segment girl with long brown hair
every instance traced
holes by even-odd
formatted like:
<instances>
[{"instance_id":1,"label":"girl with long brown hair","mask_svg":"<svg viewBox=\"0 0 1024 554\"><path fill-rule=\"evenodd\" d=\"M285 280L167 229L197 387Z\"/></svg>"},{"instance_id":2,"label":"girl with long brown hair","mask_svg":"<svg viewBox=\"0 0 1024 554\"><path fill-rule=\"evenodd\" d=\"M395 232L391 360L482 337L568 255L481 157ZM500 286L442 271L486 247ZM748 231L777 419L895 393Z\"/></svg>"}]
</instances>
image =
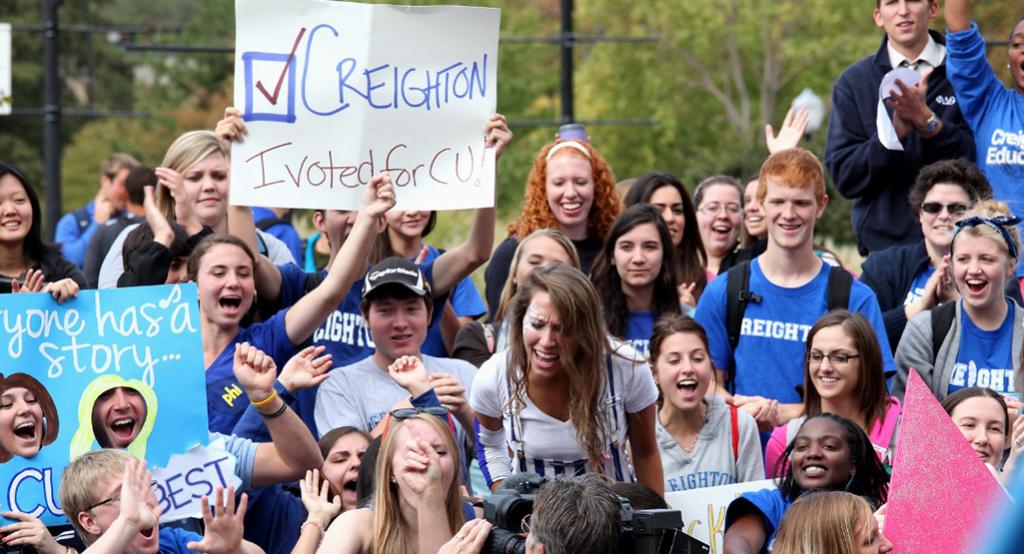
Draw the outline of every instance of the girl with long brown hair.
<instances>
[{"instance_id":1,"label":"girl with long brown hair","mask_svg":"<svg viewBox=\"0 0 1024 554\"><path fill-rule=\"evenodd\" d=\"M508 349L485 362L474 380L470 401L479 421L478 439L481 467L492 489L510 473L528 471L544 475L593 472L604 474L617 481L637 480L656 491L663 491L664 483L654 432L657 390L646 362L622 341L610 340L597 307L601 304L593 286L580 271L560 263L535 268L519 285L511 307ZM625 453L628 439L632 463Z\"/></svg>"}]
</instances>

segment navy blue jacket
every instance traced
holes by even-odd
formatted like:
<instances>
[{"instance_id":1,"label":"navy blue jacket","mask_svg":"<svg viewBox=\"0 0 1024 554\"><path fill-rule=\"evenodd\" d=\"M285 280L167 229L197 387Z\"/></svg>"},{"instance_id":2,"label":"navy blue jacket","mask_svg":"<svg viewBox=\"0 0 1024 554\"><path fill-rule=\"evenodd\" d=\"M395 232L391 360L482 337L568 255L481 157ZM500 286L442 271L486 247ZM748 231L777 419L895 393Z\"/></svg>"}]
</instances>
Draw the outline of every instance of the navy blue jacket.
<instances>
[{"instance_id":1,"label":"navy blue jacket","mask_svg":"<svg viewBox=\"0 0 1024 554\"><path fill-rule=\"evenodd\" d=\"M879 97L878 90L884 75L892 69L887 48L887 36L883 36L880 48L876 53L853 64L842 73L833 90L831 115L826 145L825 164L837 189L843 196L854 200L851 218L861 254L881 250L897 244L914 243L922 238L918 222L909 205L908 193L921 167L939 160L964 157L973 160L975 148L973 136L960 111L952 86L947 79L945 62L934 70L928 81L927 102L929 107L943 122L942 130L935 137L925 140L916 132L911 132L903 141L904 151L890 151L879 142L876 129L876 114ZM939 32L931 31L932 37L944 45L944 38Z\"/></svg>"},{"instance_id":2,"label":"navy blue jacket","mask_svg":"<svg viewBox=\"0 0 1024 554\"><path fill-rule=\"evenodd\" d=\"M916 276L924 270L930 263L924 241L920 240L914 244L898 245L882 251L872 253L863 263L859 280L870 287L876 293L890 345L894 354L907 323L904 306L905 299ZM1020 288L1016 279L1007 279L1005 294L1015 300L1018 304L1022 304Z\"/></svg>"}]
</instances>

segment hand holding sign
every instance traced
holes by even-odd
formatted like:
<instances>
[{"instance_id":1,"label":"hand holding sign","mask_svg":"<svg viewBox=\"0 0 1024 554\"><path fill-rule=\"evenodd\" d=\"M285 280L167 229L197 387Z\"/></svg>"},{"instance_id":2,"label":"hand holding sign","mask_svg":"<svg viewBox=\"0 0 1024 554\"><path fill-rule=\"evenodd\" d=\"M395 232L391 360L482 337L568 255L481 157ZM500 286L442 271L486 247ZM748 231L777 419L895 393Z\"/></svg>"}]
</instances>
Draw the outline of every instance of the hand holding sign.
<instances>
[{"instance_id":1,"label":"hand holding sign","mask_svg":"<svg viewBox=\"0 0 1024 554\"><path fill-rule=\"evenodd\" d=\"M374 176L369 183L364 194L360 211L366 213L368 217L375 220L383 218L384 214L396 205L396 197L390 173L384 172Z\"/></svg>"},{"instance_id":2,"label":"hand holding sign","mask_svg":"<svg viewBox=\"0 0 1024 554\"><path fill-rule=\"evenodd\" d=\"M511 142L513 135L508 126L507 118L501 114L493 114L488 122L485 126L485 147L495 149L495 159L499 159L507 145Z\"/></svg>"},{"instance_id":3,"label":"hand holding sign","mask_svg":"<svg viewBox=\"0 0 1024 554\"><path fill-rule=\"evenodd\" d=\"M70 299L78 296L80 288L77 282L70 278L65 278L47 285L46 284L45 291L50 293L54 299L59 303L63 303Z\"/></svg>"},{"instance_id":4,"label":"hand holding sign","mask_svg":"<svg viewBox=\"0 0 1024 554\"><path fill-rule=\"evenodd\" d=\"M257 348L244 341L235 347L233 370L235 377L245 390L251 402L258 403L263 401L270 397L274 392L273 384L276 379L276 365L273 359Z\"/></svg>"},{"instance_id":5,"label":"hand holding sign","mask_svg":"<svg viewBox=\"0 0 1024 554\"><path fill-rule=\"evenodd\" d=\"M294 393L299 390L309 389L322 383L328 377L327 372L331 369L333 364L331 354L323 354L326 348L322 346L308 346L290 359L284 366L278 379L288 392Z\"/></svg>"},{"instance_id":6,"label":"hand holding sign","mask_svg":"<svg viewBox=\"0 0 1024 554\"><path fill-rule=\"evenodd\" d=\"M215 133L217 137L224 141L242 143L248 132L242 117L242 112L233 106L225 108L224 116L217 124L215 128Z\"/></svg>"}]
</instances>

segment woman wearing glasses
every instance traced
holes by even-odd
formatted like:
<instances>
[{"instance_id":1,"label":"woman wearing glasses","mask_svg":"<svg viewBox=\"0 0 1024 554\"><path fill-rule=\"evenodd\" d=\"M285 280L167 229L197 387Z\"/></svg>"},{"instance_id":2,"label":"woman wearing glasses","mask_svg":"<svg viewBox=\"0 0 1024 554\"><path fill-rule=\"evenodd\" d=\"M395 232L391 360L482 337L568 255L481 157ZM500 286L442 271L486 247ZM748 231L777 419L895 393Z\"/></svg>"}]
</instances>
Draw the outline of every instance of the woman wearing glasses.
<instances>
[{"instance_id":1,"label":"woman wearing glasses","mask_svg":"<svg viewBox=\"0 0 1024 554\"><path fill-rule=\"evenodd\" d=\"M723 269L723 260L736 249L742 228L743 208L743 187L737 179L722 175L708 177L696 187L693 197L697 208L697 217L698 227L707 256L706 272L709 283Z\"/></svg>"},{"instance_id":2,"label":"woman wearing glasses","mask_svg":"<svg viewBox=\"0 0 1024 554\"><path fill-rule=\"evenodd\" d=\"M804 399L802 416L774 430L765 448L765 468L769 477L776 477L785 473L785 462L779 463L783 453L796 436L800 427L807 418L823 413L835 414L854 422L866 433L881 461L888 466L901 410L900 402L888 393L883 372L882 356L877 337L869 321L861 314L844 310L834 310L819 319L808 333L804 378Z\"/></svg>"},{"instance_id":3,"label":"woman wearing glasses","mask_svg":"<svg viewBox=\"0 0 1024 554\"><path fill-rule=\"evenodd\" d=\"M1022 341L1022 311L1020 305L1004 294L1007 282L1015 284L1014 273L1020 250L1020 234L1016 227L1020 220L1012 215L1005 204L990 199L982 202L958 223L950 245L949 270L961 299L955 303L919 314L908 323L895 356L897 370L892 393L902 397L911 367L917 371L939 400L963 388L977 386L989 388L1000 394L1017 396L1023 388L1019 371ZM1014 411L1022 405L1014 399L1006 404ZM935 320L948 322L948 326L937 326ZM935 330L944 331L944 336L932 336Z\"/></svg>"},{"instance_id":4,"label":"woman wearing glasses","mask_svg":"<svg viewBox=\"0 0 1024 554\"><path fill-rule=\"evenodd\" d=\"M988 181L975 164L962 159L936 162L922 168L909 194L909 202L919 218L923 239L911 244L895 246L872 254L863 264L860 280L873 289L877 296L881 308L890 345L895 351L908 321L917 314L958 297L945 257L949 255L955 223L979 200L991 198L992 192Z\"/></svg>"}]
</instances>

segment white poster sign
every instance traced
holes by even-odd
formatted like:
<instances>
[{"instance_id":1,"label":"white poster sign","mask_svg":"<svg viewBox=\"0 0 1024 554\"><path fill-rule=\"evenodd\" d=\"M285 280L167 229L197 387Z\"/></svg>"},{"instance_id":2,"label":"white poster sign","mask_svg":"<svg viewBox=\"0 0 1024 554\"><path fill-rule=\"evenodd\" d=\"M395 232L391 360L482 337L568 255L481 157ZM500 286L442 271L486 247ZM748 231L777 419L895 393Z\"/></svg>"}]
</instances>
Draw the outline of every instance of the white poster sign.
<instances>
[{"instance_id":1,"label":"white poster sign","mask_svg":"<svg viewBox=\"0 0 1024 554\"><path fill-rule=\"evenodd\" d=\"M0 115L10 115L12 107L12 58L11 35L11 25L8 23L0 23Z\"/></svg>"},{"instance_id":2,"label":"white poster sign","mask_svg":"<svg viewBox=\"0 0 1024 554\"><path fill-rule=\"evenodd\" d=\"M500 9L445 6L418 7L362 4L321 0L236 0L235 106L243 111L248 133L243 143L232 146L232 204L275 207L357 209L365 185L375 173L388 170L397 188L398 209L459 209L494 206L494 170L492 150L484 151L483 128L496 106Z\"/></svg>"},{"instance_id":3,"label":"white poster sign","mask_svg":"<svg viewBox=\"0 0 1024 554\"><path fill-rule=\"evenodd\" d=\"M711 554L720 554L724 552L723 547L726 511L730 502L743 493L776 488L774 480L762 480L721 486L666 493L664 497L671 508L681 511L684 524L683 530L689 535L709 545Z\"/></svg>"}]
</instances>

